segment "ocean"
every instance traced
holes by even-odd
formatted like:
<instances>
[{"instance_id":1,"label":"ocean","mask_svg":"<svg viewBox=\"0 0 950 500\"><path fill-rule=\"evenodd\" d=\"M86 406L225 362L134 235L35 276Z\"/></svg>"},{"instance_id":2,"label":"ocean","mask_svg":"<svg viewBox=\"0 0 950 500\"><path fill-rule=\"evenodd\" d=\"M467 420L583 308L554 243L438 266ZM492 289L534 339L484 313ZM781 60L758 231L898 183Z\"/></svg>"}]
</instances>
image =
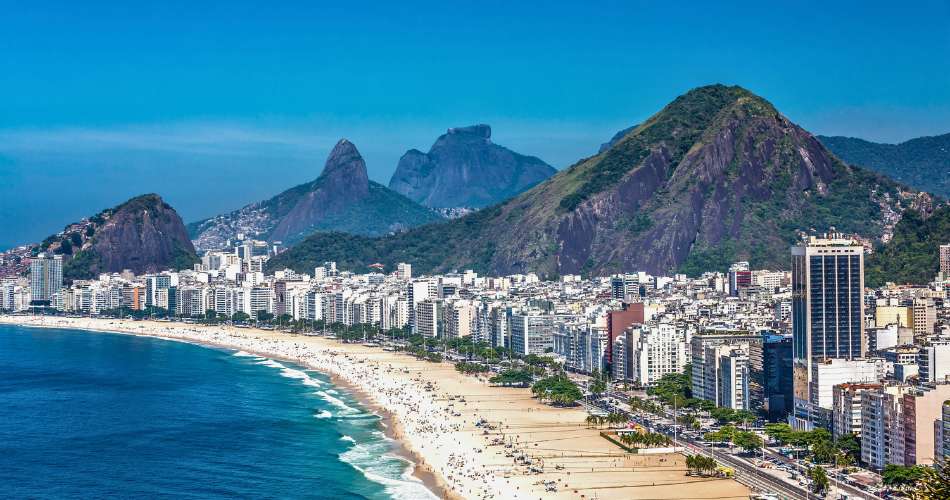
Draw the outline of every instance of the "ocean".
<instances>
[{"instance_id":1,"label":"ocean","mask_svg":"<svg viewBox=\"0 0 950 500\"><path fill-rule=\"evenodd\" d=\"M0 325L0 490L6 498L78 498L129 497L162 498L235 498L407 499L436 497L411 475L411 463L397 455L394 443L383 434L380 419L325 376L292 364L243 353L145 337Z\"/></svg>"}]
</instances>

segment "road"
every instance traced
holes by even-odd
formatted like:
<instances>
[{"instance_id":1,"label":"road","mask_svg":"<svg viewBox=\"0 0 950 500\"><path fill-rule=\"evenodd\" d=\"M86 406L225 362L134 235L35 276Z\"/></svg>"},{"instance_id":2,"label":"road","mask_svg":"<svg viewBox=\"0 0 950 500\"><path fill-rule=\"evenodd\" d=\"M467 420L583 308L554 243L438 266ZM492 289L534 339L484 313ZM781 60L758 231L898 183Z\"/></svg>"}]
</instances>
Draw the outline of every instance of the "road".
<instances>
[{"instance_id":1,"label":"road","mask_svg":"<svg viewBox=\"0 0 950 500\"><path fill-rule=\"evenodd\" d=\"M732 467L736 472L736 479L758 491L776 494L782 497L794 500L805 500L819 498L809 493L807 489L771 474L757 467L753 464L741 458L711 447L707 447L702 443L692 439L681 436L676 436L676 444L685 446L694 452L713 457L722 464ZM845 493L853 498L873 500L879 497L833 478L829 475L829 483L840 492ZM627 412L629 418L653 431L673 437L675 433L654 427L653 423L637 415ZM766 448L765 453L777 459L802 473L804 468L793 460ZM668 413L669 425L673 422L672 415ZM610 408L599 407L604 411L610 412Z\"/></svg>"}]
</instances>

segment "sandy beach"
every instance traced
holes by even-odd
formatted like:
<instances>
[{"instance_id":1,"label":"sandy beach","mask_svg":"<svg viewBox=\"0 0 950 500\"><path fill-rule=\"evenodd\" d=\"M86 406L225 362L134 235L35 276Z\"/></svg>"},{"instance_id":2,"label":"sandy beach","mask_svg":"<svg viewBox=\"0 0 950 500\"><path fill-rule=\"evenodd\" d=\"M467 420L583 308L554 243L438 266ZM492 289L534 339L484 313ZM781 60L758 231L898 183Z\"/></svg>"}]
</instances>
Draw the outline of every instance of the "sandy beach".
<instances>
[{"instance_id":1,"label":"sandy beach","mask_svg":"<svg viewBox=\"0 0 950 500\"><path fill-rule=\"evenodd\" d=\"M649 499L748 499L750 490L732 479L687 477L682 454L634 455L624 453L585 424L586 413L581 408L555 408L537 402L527 389L491 387L486 381L458 373L450 363L433 364L404 355L357 344L344 344L334 340L253 329L173 323L107 319L0 316L0 323L104 331L165 338L233 349L294 362L332 376L338 383L351 390L384 416L388 433L400 441L417 464L417 475L442 497L535 499L550 498ZM556 485L557 492L547 490L545 483Z\"/></svg>"}]
</instances>

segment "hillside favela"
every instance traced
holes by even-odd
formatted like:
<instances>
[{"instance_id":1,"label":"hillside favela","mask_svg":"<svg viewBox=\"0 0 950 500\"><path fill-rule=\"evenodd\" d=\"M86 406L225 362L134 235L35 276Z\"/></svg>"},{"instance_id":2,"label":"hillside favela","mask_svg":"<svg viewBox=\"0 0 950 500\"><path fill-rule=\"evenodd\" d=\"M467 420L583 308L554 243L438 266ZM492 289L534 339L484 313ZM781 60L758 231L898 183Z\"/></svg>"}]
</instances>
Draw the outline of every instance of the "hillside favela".
<instances>
[{"instance_id":1,"label":"hillside favela","mask_svg":"<svg viewBox=\"0 0 950 500\"><path fill-rule=\"evenodd\" d=\"M8 56L0 60L0 230L0 486L8 498L630 499L671 500L950 499L950 7L945 3L780 4L616 3L517 5L254 3L240 1L135 7L127 4L10 6L0 36Z\"/></svg>"}]
</instances>

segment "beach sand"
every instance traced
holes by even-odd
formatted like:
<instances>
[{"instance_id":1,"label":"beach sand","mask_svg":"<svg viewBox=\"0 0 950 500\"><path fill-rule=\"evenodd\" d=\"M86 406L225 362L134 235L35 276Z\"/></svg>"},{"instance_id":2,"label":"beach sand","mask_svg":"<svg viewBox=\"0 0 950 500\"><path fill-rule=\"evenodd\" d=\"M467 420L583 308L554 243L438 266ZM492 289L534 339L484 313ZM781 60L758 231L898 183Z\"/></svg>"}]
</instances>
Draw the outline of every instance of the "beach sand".
<instances>
[{"instance_id":1,"label":"beach sand","mask_svg":"<svg viewBox=\"0 0 950 500\"><path fill-rule=\"evenodd\" d=\"M166 338L244 351L268 357L289 360L330 375L335 382L352 391L382 415L389 435L398 440L417 464L416 475L441 497L534 499L561 498L632 499L749 499L750 490L732 479L687 477L684 460L681 454L635 455L624 453L585 424L586 412L579 408L555 408L533 400L529 389L492 387L483 379L458 373L450 363L437 364L359 344L344 344L336 340L253 329L173 323L108 319L0 316L0 323L105 331ZM514 457L505 455L523 455L544 472L531 473L526 465L516 465ZM557 492L547 491L545 482L556 484ZM510 449L492 442L510 443Z\"/></svg>"}]
</instances>

